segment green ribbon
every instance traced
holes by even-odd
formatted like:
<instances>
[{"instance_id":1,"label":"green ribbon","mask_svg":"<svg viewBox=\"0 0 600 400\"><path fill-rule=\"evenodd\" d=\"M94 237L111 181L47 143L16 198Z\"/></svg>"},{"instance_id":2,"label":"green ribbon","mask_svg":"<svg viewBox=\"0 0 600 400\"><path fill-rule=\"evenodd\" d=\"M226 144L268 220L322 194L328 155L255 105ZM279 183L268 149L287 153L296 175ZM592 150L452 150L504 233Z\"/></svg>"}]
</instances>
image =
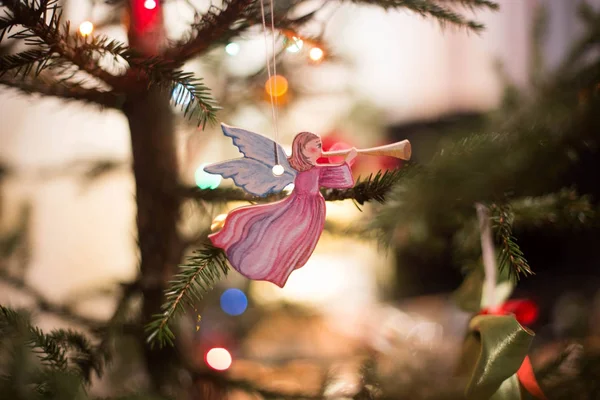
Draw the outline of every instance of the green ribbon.
<instances>
[{"instance_id":1,"label":"green ribbon","mask_svg":"<svg viewBox=\"0 0 600 400\"><path fill-rule=\"evenodd\" d=\"M528 353L529 348L534 336L533 332L521 326L512 315L478 315L473 318L469 325L469 333L465 341L463 349L463 355L458 371L460 375L470 377L465 393L466 398L470 400L496 400L521 399L520 388L516 374Z\"/></svg>"}]
</instances>

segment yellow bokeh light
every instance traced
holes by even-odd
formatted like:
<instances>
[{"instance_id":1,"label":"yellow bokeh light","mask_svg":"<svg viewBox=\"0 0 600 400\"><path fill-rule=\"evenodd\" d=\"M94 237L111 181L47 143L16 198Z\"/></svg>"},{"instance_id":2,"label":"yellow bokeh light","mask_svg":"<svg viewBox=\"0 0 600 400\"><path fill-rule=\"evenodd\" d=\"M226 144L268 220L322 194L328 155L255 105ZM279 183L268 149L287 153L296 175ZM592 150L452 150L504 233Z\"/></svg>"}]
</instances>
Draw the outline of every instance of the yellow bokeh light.
<instances>
[{"instance_id":1,"label":"yellow bokeh light","mask_svg":"<svg viewBox=\"0 0 600 400\"><path fill-rule=\"evenodd\" d=\"M81 35L86 36L92 33L94 27L91 21L85 21L80 24L79 29Z\"/></svg>"},{"instance_id":2,"label":"yellow bokeh light","mask_svg":"<svg viewBox=\"0 0 600 400\"><path fill-rule=\"evenodd\" d=\"M288 82L286 78L280 75L275 75L268 79L265 85L266 93L275 97L283 96L287 92L288 88Z\"/></svg>"},{"instance_id":3,"label":"yellow bokeh light","mask_svg":"<svg viewBox=\"0 0 600 400\"><path fill-rule=\"evenodd\" d=\"M212 233L213 232L220 230L224 225L225 220L227 216L227 214L220 214L215 217L210 227Z\"/></svg>"},{"instance_id":4,"label":"yellow bokeh light","mask_svg":"<svg viewBox=\"0 0 600 400\"><path fill-rule=\"evenodd\" d=\"M206 363L212 368L216 370L222 371L227 369L231 366L232 362L232 358L230 353L226 349L222 348L211 348L206 355Z\"/></svg>"},{"instance_id":5,"label":"yellow bokeh light","mask_svg":"<svg viewBox=\"0 0 600 400\"><path fill-rule=\"evenodd\" d=\"M310 50L309 55L310 59L315 62L321 61L324 56L324 53L322 49L318 47L314 47Z\"/></svg>"}]
</instances>

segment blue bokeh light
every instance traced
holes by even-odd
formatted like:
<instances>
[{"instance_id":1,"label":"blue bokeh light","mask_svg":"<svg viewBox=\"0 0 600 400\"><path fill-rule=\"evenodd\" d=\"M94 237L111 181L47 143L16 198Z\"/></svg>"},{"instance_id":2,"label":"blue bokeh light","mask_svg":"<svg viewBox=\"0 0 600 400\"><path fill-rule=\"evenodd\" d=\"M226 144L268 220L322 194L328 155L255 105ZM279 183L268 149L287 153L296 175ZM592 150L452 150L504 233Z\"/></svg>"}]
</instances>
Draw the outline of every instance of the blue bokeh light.
<instances>
[{"instance_id":1,"label":"blue bokeh light","mask_svg":"<svg viewBox=\"0 0 600 400\"><path fill-rule=\"evenodd\" d=\"M244 292L238 289L231 288L224 291L220 298L220 305L224 312L230 315L235 316L240 315L244 313L248 305L248 301L246 296Z\"/></svg>"},{"instance_id":2,"label":"blue bokeh light","mask_svg":"<svg viewBox=\"0 0 600 400\"><path fill-rule=\"evenodd\" d=\"M204 168L209 164L202 164L195 170L195 181L197 186L201 189L216 189L220 185L222 178L220 175L210 174L204 171Z\"/></svg>"}]
</instances>

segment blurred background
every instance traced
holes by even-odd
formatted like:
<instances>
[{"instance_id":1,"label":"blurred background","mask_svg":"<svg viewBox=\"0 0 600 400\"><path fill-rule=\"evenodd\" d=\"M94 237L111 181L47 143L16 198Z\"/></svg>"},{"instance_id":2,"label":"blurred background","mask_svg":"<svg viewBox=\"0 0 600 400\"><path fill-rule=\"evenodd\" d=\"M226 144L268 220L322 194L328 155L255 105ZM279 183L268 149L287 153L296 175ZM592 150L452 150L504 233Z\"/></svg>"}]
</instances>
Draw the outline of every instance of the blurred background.
<instances>
[{"instance_id":1,"label":"blurred background","mask_svg":"<svg viewBox=\"0 0 600 400\"><path fill-rule=\"evenodd\" d=\"M582 30L576 12L581 0L499 0L500 11L479 11L475 17L487 27L478 35L405 13L328 1L304 30L277 37L280 52L277 72L287 83L277 94L279 139L286 149L297 132L307 130L322 135L325 149L353 146L361 148L410 139L415 163L425 163L450 140L482 127L485 116L501 106L507 87L528 90L533 56L541 50L550 69L558 65ZM346 201L327 204L328 226L307 266L293 273L283 290L267 282L250 282L232 271L189 318L182 339L189 342L197 364L263 383L275 389L319 391L325 379L339 379L341 384L328 386L341 397L358 389L357 372L371 350L385 355L380 361L383 371L450 371L465 333L470 314L459 310L449 298L463 280L462 271L439 252L414 255L382 250L376 243L351 232L372 217L374 207ZM0 231L4 271L17 271L21 284L0 278L0 304L40 307L35 321L44 329L78 326L77 322L45 310L48 301L93 321L109 319L116 305L115 285L132 281L137 276L138 258L135 224L135 185L131 171L131 146L127 121L120 112L48 98L28 97L0 87ZM556 338L566 331L599 329L600 297L597 264L588 260L566 269L557 260L561 256L548 250L552 242L525 237L523 247L537 275L519 282L519 296L530 299L536 331L541 337ZM274 137L265 66L265 39L258 29L185 66L204 79L223 108L218 121ZM181 181L187 186L205 188L228 187L232 184L202 172L203 165L239 156L236 149L215 124L202 129L181 119L177 131ZM104 33L125 42L124 16L109 3L93 0L63 1L67 18L76 26L90 20L96 33ZM191 238L241 203L209 205L192 200L184 205L182 228ZM193 20L193 8L208 10L209 1L164 1L165 26L171 39L178 39ZM353 168L356 178L403 165L394 159L360 157ZM547 34L539 44L533 40L535 22L542 5L547 13ZM426 390L425 376L407 374L405 385ZM94 390L109 394L111 385L98 383ZM180 102L187 101L175 92L173 96Z\"/></svg>"}]
</instances>

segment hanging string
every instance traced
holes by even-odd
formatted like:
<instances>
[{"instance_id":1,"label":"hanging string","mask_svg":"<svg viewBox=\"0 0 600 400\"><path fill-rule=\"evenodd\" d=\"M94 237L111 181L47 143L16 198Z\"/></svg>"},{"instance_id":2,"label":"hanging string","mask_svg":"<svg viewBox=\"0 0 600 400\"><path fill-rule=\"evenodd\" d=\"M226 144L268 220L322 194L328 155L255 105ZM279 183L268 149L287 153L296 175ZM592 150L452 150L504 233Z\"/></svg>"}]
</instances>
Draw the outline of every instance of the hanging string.
<instances>
[{"instance_id":1,"label":"hanging string","mask_svg":"<svg viewBox=\"0 0 600 400\"><path fill-rule=\"evenodd\" d=\"M497 278L497 267L492 233L490 223L489 209L484 205L480 203L476 204L477 215L479 222L481 246L482 248L482 259L484 268L485 278L484 284L485 288L484 293L487 297L487 302L486 306L492 311L495 311L499 306L496 294Z\"/></svg>"},{"instance_id":2,"label":"hanging string","mask_svg":"<svg viewBox=\"0 0 600 400\"><path fill-rule=\"evenodd\" d=\"M275 40L274 13L274 0L270 0L271 27L273 39L272 38L273 75L271 75L271 70L268 49L267 30L265 13L264 8L264 0L260 0L262 21L265 45L265 55L268 78L268 82L270 86L269 91L272 113L272 117L274 129L274 146L275 164L279 165L278 143L279 143L277 112L277 96L273 96L273 91L275 90L276 82L276 63Z\"/></svg>"}]
</instances>

